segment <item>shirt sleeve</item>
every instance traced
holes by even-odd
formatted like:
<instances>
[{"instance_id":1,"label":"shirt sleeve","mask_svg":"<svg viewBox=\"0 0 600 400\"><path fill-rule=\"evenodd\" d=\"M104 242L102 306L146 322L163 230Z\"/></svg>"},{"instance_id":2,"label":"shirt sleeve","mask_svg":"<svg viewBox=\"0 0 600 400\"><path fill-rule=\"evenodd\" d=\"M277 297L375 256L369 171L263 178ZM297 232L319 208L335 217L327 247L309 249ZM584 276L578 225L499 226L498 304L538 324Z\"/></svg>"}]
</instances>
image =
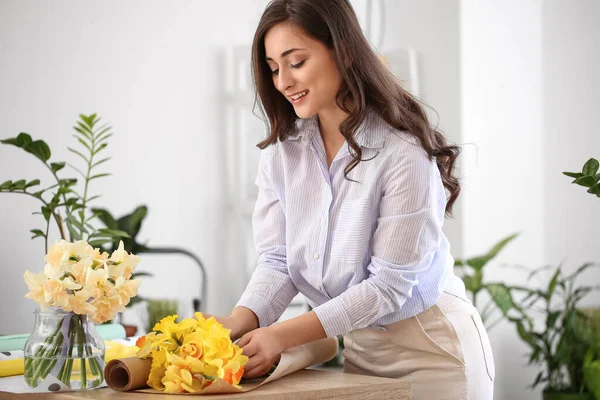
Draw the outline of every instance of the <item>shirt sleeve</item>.
<instances>
[{"instance_id":1,"label":"shirt sleeve","mask_svg":"<svg viewBox=\"0 0 600 400\"><path fill-rule=\"evenodd\" d=\"M368 269L369 275L367 279L349 288L345 292L314 309L329 337L335 336L372 325L379 319L391 313L399 311L408 298L412 296L414 286L419 283L419 276L428 272L441 241L446 199L443 186L436 163L431 161L423 149L418 146L410 145L407 151L389 158L395 161L389 166L382 182L382 196L379 207L379 215L373 239L373 251ZM443 284L439 282L432 292L441 295Z\"/></svg>"},{"instance_id":2,"label":"shirt sleeve","mask_svg":"<svg viewBox=\"0 0 600 400\"><path fill-rule=\"evenodd\" d=\"M260 327L268 326L276 322L298 292L289 275L286 254L285 215L273 184L271 172L273 168L273 157L271 148L266 148L261 154L256 182L258 189L258 195L252 218L255 244L258 255L258 264L244 292L237 305L248 308L256 314L259 320Z\"/></svg>"}]
</instances>

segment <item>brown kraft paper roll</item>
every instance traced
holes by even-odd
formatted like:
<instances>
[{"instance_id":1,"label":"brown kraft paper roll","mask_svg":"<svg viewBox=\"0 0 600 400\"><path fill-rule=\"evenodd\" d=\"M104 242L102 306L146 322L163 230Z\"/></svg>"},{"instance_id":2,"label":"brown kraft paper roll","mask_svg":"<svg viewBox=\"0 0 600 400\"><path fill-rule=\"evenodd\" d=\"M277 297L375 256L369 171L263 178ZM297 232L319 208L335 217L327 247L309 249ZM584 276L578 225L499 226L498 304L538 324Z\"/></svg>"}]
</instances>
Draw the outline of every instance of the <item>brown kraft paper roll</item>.
<instances>
[{"instance_id":1,"label":"brown kraft paper roll","mask_svg":"<svg viewBox=\"0 0 600 400\"><path fill-rule=\"evenodd\" d=\"M116 391L129 391L148 387L147 382L151 370L152 358L145 359L134 357L128 357L130 358L115 359L109 362L105 368L105 378L108 386Z\"/></svg>"}]
</instances>

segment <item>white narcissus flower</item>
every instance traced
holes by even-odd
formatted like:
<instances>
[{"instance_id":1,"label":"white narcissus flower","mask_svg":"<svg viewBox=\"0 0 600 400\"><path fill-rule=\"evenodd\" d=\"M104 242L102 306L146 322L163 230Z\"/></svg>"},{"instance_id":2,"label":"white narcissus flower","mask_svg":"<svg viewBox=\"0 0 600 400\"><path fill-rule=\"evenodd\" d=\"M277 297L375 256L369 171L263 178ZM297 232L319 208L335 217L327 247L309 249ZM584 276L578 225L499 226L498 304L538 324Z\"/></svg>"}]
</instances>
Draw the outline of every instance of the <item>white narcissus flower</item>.
<instances>
[{"instance_id":1,"label":"white narcissus flower","mask_svg":"<svg viewBox=\"0 0 600 400\"><path fill-rule=\"evenodd\" d=\"M46 279L43 271L42 273L34 274L27 270L24 275L25 281L29 288L30 292L25 295L26 298L30 298L37 302L41 306L42 310L48 305L45 300L45 295L43 285Z\"/></svg>"},{"instance_id":2,"label":"white narcissus flower","mask_svg":"<svg viewBox=\"0 0 600 400\"><path fill-rule=\"evenodd\" d=\"M55 267L60 267L63 263L68 262L69 257L68 250L68 243L66 240L58 241L51 245L50 250L49 248L48 253L45 257L45 262L50 264Z\"/></svg>"},{"instance_id":3,"label":"white narcissus flower","mask_svg":"<svg viewBox=\"0 0 600 400\"><path fill-rule=\"evenodd\" d=\"M136 296L141 280L130 280L133 270L140 262L140 257L129 254L124 250L124 245L121 240L118 248L111 256L97 248L91 247L86 241L82 240L70 243L65 240L54 242L45 258L46 262L43 273L35 274L28 271L24 275L30 291L25 297L35 299L43 309L48 306L54 306L59 307L66 311L89 316L94 323L101 323L114 318L117 312L123 312L132 297Z\"/></svg>"},{"instance_id":4,"label":"white narcissus flower","mask_svg":"<svg viewBox=\"0 0 600 400\"><path fill-rule=\"evenodd\" d=\"M141 260L139 256L128 254L124 249L124 245L122 240L120 243L118 249L114 251L109 260L116 264L109 266L111 277L119 278L117 277L122 276L126 279L129 279L133 273L133 269L138 265Z\"/></svg>"},{"instance_id":5,"label":"white narcissus flower","mask_svg":"<svg viewBox=\"0 0 600 400\"><path fill-rule=\"evenodd\" d=\"M45 296L45 302L50 305L55 306L59 306L63 308L68 305L70 294L73 291L81 289L81 285L74 282L70 276L64 278L60 275L57 268L47 263L44 269L44 274L47 279L45 281L43 285Z\"/></svg>"}]
</instances>

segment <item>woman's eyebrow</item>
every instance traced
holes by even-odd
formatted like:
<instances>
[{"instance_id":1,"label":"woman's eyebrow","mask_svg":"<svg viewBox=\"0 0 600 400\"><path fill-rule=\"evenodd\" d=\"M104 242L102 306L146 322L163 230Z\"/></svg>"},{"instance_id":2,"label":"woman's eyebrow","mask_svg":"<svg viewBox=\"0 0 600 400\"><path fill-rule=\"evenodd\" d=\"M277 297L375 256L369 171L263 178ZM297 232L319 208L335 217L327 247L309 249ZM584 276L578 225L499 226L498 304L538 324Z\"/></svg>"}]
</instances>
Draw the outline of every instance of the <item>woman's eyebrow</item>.
<instances>
[{"instance_id":1,"label":"woman's eyebrow","mask_svg":"<svg viewBox=\"0 0 600 400\"><path fill-rule=\"evenodd\" d=\"M297 51L304 50L306 49L298 48L291 48L281 53L281 58L285 57L290 54ZM272 58L268 57L266 57L266 60L269 61L274 61Z\"/></svg>"}]
</instances>

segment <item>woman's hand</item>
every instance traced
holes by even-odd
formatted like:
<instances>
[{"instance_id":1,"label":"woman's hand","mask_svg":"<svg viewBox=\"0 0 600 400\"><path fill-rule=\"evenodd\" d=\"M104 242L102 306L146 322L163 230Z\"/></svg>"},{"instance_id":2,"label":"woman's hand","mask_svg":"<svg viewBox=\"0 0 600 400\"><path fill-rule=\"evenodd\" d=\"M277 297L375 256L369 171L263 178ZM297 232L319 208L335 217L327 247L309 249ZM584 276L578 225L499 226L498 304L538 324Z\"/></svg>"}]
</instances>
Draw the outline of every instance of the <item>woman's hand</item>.
<instances>
[{"instance_id":1,"label":"woman's hand","mask_svg":"<svg viewBox=\"0 0 600 400\"><path fill-rule=\"evenodd\" d=\"M285 349L283 340L278 335L277 331L270 327L256 329L246 334L236 343L243 348L243 354L249 357L249 362L244 366L245 370L244 377L249 378L259 377L267 373L270 369L272 365L278 361L282 353Z\"/></svg>"},{"instance_id":2,"label":"woman's hand","mask_svg":"<svg viewBox=\"0 0 600 400\"><path fill-rule=\"evenodd\" d=\"M259 327L258 319L252 311L244 307L236 307L230 316L226 317L218 316L206 313L202 313L205 318L213 317L227 329L231 331L230 335L232 340L235 341L245 334Z\"/></svg>"}]
</instances>

